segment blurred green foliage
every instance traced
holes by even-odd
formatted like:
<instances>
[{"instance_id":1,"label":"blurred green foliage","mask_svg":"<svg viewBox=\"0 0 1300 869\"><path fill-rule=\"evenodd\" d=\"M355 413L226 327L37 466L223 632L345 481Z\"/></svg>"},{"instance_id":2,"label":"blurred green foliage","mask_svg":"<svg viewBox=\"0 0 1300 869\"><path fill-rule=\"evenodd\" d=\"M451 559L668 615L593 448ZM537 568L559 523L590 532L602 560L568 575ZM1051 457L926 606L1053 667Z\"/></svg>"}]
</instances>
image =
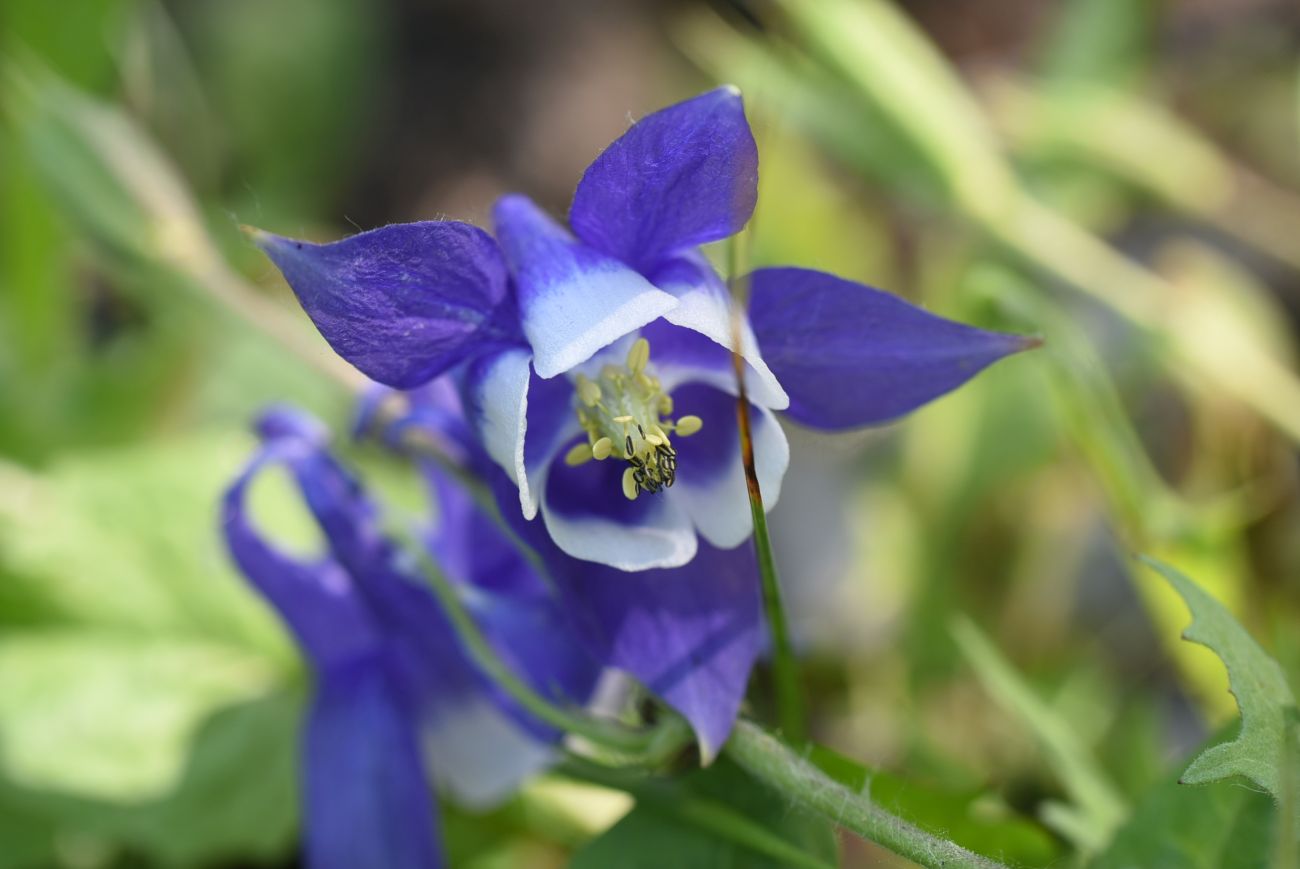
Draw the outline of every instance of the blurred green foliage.
<instances>
[{"instance_id":1,"label":"blurred green foliage","mask_svg":"<svg viewBox=\"0 0 1300 869\"><path fill-rule=\"evenodd\" d=\"M838 544L778 506L772 521L806 638L818 762L835 777L960 844L1020 865L1294 866L1296 781L1278 775L1273 799L1231 782L1176 784L1197 746L1237 716L1220 658L1177 639L1188 618L1181 596L1128 557L1146 551L1196 580L1192 611L1239 648L1206 639L1227 661L1246 722L1237 751L1262 764L1252 716L1290 727L1300 661L1300 491L1297 487L1300 152L1294 22L1267 2L1237 18L1129 0L1068 0L1022 24L997 3L970 3L970 15L1025 36L976 56L960 50L961 21L875 0L778 1L740 16L685 2L662 22L642 11L619 24L646 34L639 61L676 86L614 102L639 114L719 79L742 85L763 153L761 202L749 238L754 263L819 267L890 289L967 322L1043 335L1045 348L1004 364L902 424L804 452L832 464ZM327 237L344 233L352 206L396 220L435 216L437 184L395 203L366 198L375 173L420 177L379 132L399 90L428 87L403 32L409 8L354 0L196 3L82 0L73 15L60 4L15 0L0 10L0 867L284 864L294 855L296 745L304 677L283 631L227 564L217 534L219 493L251 449L246 420L267 401L304 403L344 432L351 403L323 347L236 232L239 221ZM828 829L721 769L631 794L641 801L621 822L539 790L483 817L445 810L454 865L608 865L633 852L685 866L754 865L752 834L716 808L741 809L814 863L836 859ZM537 156L535 119L582 98L517 82L476 111L510 134L510 158L460 166L473 191L510 187ZM313 542L286 491L259 491L258 520L308 552ZM507 33L510 14L487 4L415 21ZM359 448L352 455L402 504L412 504L398 468ZM844 842L843 863L870 866L881 854ZM497 73L529 33L482 63ZM625 32L593 16L592 44ZM556 41L551 53L584 57L583 44ZM474 142L479 132L447 127L438 136ZM1246 691L1237 669L1270 679ZM1277 770L1300 763L1282 750Z\"/></svg>"}]
</instances>

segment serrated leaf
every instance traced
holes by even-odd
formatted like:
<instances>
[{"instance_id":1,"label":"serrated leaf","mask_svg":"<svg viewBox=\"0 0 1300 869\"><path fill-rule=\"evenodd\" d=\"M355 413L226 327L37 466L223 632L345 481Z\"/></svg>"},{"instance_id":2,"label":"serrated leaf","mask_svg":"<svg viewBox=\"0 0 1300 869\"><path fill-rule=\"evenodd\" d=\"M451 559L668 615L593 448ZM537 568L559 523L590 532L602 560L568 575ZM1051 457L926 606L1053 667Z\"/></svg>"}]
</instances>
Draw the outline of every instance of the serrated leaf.
<instances>
[{"instance_id":1,"label":"serrated leaf","mask_svg":"<svg viewBox=\"0 0 1300 869\"><path fill-rule=\"evenodd\" d=\"M1292 758L1290 774L1295 775L1297 732L1293 724L1296 703L1283 671L1223 606L1191 580L1170 566L1151 558L1144 558L1144 562L1161 574L1184 599L1192 616L1192 622L1183 633L1184 639L1207 647L1222 659L1228 671L1230 687L1241 712L1241 729L1235 740L1213 746L1197 756L1183 773L1181 780L1187 784L1207 783L1241 775L1279 799L1284 795L1283 759Z\"/></svg>"},{"instance_id":2,"label":"serrated leaf","mask_svg":"<svg viewBox=\"0 0 1300 869\"><path fill-rule=\"evenodd\" d=\"M760 785L724 758L703 770L697 770L673 782L634 782L625 786L637 799L637 805L625 817L574 855L570 869L657 869L666 865L681 869L713 869L724 865L754 869L774 869L794 866L821 869L838 865L838 849L833 828L827 821L791 805L787 800Z\"/></svg>"}]
</instances>

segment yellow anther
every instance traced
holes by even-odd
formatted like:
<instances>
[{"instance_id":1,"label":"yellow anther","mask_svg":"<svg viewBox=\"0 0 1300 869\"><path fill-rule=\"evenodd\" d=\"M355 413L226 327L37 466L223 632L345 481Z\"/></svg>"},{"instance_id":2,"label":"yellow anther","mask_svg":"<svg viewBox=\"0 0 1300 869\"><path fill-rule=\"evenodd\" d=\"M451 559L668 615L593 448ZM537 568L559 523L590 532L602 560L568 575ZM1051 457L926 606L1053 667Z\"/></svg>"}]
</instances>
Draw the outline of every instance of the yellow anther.
<instances>
[{"instance_id":1,"label":"yellow anther","mask_svg":"<svg viewBox=\"0 0 1300 869\"><path fill-rule=\"evenodd\" d=\"M642 337L635 341L628 353L626 363L627 369L634 374L639 374L643 372L649 360L650 352L650 346L648 340Z\"/></svg>"},{"instance_id":2,"label":"yellow anther","mask_svg":"<svg viewBox=\"0 0 1300 869\"><path fill-rule=\"evenodd\" d=\"M674 404L651 366L649 340L638 338L629 346L624 365L604 364L598 375L577 375L573 378L576 414L587 439L587 447L574 447L565 458L572 466L593 459L619 458L629 464L621 478L621 486L626 498L635 499L642 493L657 494L672 486L676 478L677 456L668 434L676 429L670 418ZM687 434L699 430L700 424L697 418L694 424L686 422Z\"/></svg>"},{"instance_id":3,"label":"yellow anther","mask_svg":"<svg viewBox=\"0 0 1300 869\"><path fill-rule=\"evenodd\" d=\"M599 403L602 397L602 392L600 386L583 375L579 375L577 379L577 389L580 400L588 407L592 407Z\"/></svg>"},{"instance_id":4,"label":"yellow anther","mask_svg":"<svg viewBox=\"0 0 1300 869\"><path fill-rule=\"evenodd\" d=\"M687 415L677 420L675 426L675 433L679 436L686 437L694 434L701 430L702 426L702 421L700 417L695 415Z\"/></svg>"},{"instance_id":5,"label":"yellow anther","mask_svg":"<svg viewBox=\"0 0 1300 869\"><path fill-rule=\"evenodd\" d=\"M588 443L583 442L577 444L568 451L565 457L566 464L570 466L579 466L588 462L593 459L593 449Z\"/></svg>"}]
</instances>

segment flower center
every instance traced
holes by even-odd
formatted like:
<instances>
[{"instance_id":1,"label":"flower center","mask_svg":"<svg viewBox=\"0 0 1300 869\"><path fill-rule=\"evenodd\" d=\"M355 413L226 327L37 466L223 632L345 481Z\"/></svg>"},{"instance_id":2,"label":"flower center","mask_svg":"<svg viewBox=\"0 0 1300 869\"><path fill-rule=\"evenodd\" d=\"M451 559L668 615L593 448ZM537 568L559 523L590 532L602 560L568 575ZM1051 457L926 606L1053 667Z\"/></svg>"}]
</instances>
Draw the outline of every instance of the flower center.
<instances>
[{"instance_id":1,"label":"flower center","mask_svg":"<svg viewBox=\"0 0 1300 869\"><path fill-rule=\"evenodd\" d=\"M691 415L672 420L673 402L649 367L650 346L646 338L638 338L629 351L624 366L606 364L595 380L580 374L575 381L577 415L588 440L573 447L564 458L569 465L578 466L592 460L603 460L612 456L623 459L629 465L622 476L622 491L629 500L635 500L640 492L658 493L675 482L677 455L669 436L686 437L698 432L702 426L701 418Z\"/></svg>"}]
</instances>

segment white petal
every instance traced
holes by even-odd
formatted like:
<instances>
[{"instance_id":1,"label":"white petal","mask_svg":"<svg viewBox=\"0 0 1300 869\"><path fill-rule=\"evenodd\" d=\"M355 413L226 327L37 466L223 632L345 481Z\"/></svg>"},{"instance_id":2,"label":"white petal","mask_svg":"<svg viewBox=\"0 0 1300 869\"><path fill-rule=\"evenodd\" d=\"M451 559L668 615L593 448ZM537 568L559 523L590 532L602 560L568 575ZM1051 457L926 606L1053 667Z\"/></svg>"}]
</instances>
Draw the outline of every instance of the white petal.
<instances>
[{"instance_id":1,"label":"white petal","mask_svg":"<svg viewBox=\"0 0 1300 869\"><path fill-rule=\"evenodd\" d=\"M733 344L733 317L730 300L725 289L702 256L696 254L679 262L680 267L667 268L656 277L657 285L677 298L679 304L662 316L670 323L698 332L730 352ZM741 355L748 365L746 376L746 390L750 401L777 410L789 407L789 398L779 382L763 360L747 317L742 316L740 333ZM729 365L726 371L715 372L718 387L723 389L723 377L734 378ZM728 391L735 392L734 382Z\"/></svg>"},{"instance_id":2,"label":"white petal","mask_svg":"<svg viewBox=\"0 0 1300 869\"><path fill-rule=\"evenodd\" d=\"M435 782L448 791L456 802L467 808L487 808L507 798L522 780L544 769L556 757L553 748L540 742L520 728L498 709L487 695L475 693L440 704L436 717L425 725L421 733L423 756Z\"/></svg>"},{"instance_id":3,"label":"white petal","mask_svg":"<svg viewBox=\"0 0 1300 869\"><path fill-rule=\"evenodd\" d=\"M519 487L521 509L526 519L535 518L538 509L540 491L538 478L545 464L531 465L525 462L525 445L528 429L530 366L531 355L522 349L510 349L471 365L466 382L468 412L478 431L481 441L489 456L509 474ZM562 433L547 431L534 431L531 436L556 441Z\"/></svg>"},{"instance_id":4,"label":"white petal","mask_svg":"<svg viewBox=\"0 0 1300 869\"><path fill-rule=\"evenodd\" d=\"M725 549L733 548L748 539L754 530L743 465L737 440L736 449L723 468L713 469L714 473L701 473L699 468L693 469L688 456L680 455L677 480L669 494L690 517L699 533L714 546ZM753 432L755 463L765 511L770 511L778 502L790 454L785 434L771 410L751 405L751 424ZM738 437L734 426L726 426L728 436ZM680 454L683 445L680 438L677 442Z\"/></svg>"},{"instance_id":5,"label":"white petal","mask_svg":"<svg viewBox=\"0 0 1300 869\"><path fill-rule=\"evenodd\" d=\"M655 494L642 493L636 502L628 502L622 493L620 479L626 464L616 459L589 463L575 468L566 466L562 460L553 461L543 484L541 512L549 534L560 549L577 559L596 562L627 571L678 567L690 561L697 551L696 533L690 518L666 493ZM567 481L556 481L560 474L568 476Z\"/></svg>"}]
</instances>

